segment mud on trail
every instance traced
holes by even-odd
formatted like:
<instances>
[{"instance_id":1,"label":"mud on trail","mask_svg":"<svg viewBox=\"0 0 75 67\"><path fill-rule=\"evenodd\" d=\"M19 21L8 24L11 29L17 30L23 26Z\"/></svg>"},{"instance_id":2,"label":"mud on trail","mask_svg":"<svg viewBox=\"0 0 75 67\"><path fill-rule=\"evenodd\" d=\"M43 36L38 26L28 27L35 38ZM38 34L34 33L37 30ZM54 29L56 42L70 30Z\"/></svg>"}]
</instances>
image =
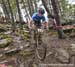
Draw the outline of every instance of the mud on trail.
<instances>
[{"instance_id":1,"label":"mud on trail","mask_svg":"<svg viewBox=\"0 0 75 67\"><path fill-rule=\"evenodd\" d=\"M10 67L10 66L13 67L66 67L70 66L71 67L75 67L74 62L75 64L75 57L74 59L75 53L75 38L58 39L56 34L51 34L51 32L47 32L43 34L42 38L42 42L46 45L47 49L46 59L45 57L44 61L40 61L36 56L35 53L34 46L31 42L31 39L29 39L29 41L24 40L20 37L19 36L11 35L13 38L13 42L11 46L11 48L8 52L7 50L3 56L0 56L1 60L0 58L0 63L4 64ZM6 50L10 47L7 48L7 47L3 49L7 49ZM1 52L1 48L0 50Z\"/></svg>"},{"instance_id":2,"label":"mud on trail","mask_svg":"<svg viewBox=\"0 0 75 67\"><path fill-rule=\"evenodd\" d=\"M45 44L47 48L47 52L46 57L44 61L39 61L36 57L34 63L35 64L36 64L36 66L34 65L34 67L38 67L37 65L40 65L38 66L41 67L69 67L67 66L74 67L75 67L74 63L75 65L75 38L71 38L69 37L65 39L58 39L57 35L55 34L51 34L50 32L48 33L49 32L45 33L44 34L42 38L43 43Z\"/></svg>"}]
</instances>

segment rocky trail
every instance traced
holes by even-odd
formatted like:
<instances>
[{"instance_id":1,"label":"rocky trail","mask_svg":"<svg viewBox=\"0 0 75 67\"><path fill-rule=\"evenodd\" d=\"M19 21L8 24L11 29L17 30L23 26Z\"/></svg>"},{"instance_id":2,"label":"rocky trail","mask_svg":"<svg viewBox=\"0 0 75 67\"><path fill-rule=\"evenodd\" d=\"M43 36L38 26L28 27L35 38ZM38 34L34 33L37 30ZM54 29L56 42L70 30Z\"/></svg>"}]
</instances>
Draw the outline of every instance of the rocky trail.
<instances>
[{"instance_id":1,"label":"rocky trail","mask_svg":"<svg viewBox=\"0 0 75 67\"><path fill-rule=\"evenodd\" d=\"M75 38L74 38L58 39L56 34L51 34L51 32L47 32L43 35L42 40L45 45L46 45L47 49L47 53L46 57L44 61L41 61L36 57L34 47L34 43L33 45L32 41L30 37L29 36L31 35L28 33L27 33L28 35L25 34L25 35L26 36L29 37L28 39L26 39L26 37L24 39L24 35L23 38L21 38L23 37L15 34L16 33L10 34L12 33L8 33L6 34L10 36L11 37L7 39L9 40L7 40L1 37L4 37L2 36L1 35L0 43L1 47L0 45L0 64L4 64L8 66L9 67L59 67L64 66L62 67L68 67L68 65L71 67L75 67L74 62L75 64L75 56L74 58L75 54ZM12 42L9 42L10 41ZM67 63L67 66L66 65Z\"/></svg>"}]
</instances>

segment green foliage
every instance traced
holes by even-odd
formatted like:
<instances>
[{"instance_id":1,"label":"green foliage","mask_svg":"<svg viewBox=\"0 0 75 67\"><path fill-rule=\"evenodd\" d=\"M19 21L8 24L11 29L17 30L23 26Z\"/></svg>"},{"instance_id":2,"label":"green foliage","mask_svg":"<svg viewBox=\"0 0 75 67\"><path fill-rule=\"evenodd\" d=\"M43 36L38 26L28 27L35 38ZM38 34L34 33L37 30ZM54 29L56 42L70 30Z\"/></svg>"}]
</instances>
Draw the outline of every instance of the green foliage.
<instances>
[{"instance_id":1,"label":"green foliage","mask_svg":"<svg viewBox=\"0 0 75 67\"><path fill-rule=\"evenodd\" d=\"M13 41L14 40L10 37L11 38L7 38L8 43L12 43Z\"/></svg>"}]
</instances>

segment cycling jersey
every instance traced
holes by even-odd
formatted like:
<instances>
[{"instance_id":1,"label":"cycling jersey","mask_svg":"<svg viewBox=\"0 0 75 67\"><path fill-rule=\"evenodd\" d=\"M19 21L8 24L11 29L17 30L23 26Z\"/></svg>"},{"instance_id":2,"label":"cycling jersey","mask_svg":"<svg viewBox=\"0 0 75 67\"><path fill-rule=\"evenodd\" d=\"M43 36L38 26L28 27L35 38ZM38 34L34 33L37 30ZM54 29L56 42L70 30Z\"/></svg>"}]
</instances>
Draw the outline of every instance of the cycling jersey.
<instances>
[{"instance_id":1,"label":"cycling jersey","mask_svg":"<svg viewBox=\"0 0 75 67\"><path fill-rule=\"evenodd\" d=\"M38 12L37 12L35 13L34 13L32 17L33 21L42 21L40 20L45 21L46 21L46 19L44 15L40 17L38 16Z\"/></svg>"}]
</instances>

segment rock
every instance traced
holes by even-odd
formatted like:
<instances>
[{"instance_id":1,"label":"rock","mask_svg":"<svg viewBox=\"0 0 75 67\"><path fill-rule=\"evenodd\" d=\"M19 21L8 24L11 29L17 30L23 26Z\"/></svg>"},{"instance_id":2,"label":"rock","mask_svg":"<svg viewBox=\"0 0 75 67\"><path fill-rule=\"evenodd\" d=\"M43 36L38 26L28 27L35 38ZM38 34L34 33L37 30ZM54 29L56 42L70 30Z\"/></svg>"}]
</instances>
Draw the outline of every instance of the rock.
<instances>
[{"instance_id":1,"label":"rock","mask_svg":"<svg viewBox=\"0 0 75 67\"><path fill-rule=\"evenodd\" d=\"M33 50L29 49L24 50L21 54L25 57L28 57L32 55L33 55L34 51L33 53Z\"/></svg>"},{"instance_id":2,"label":"rock","mask_svg":"<svg viewBox=\"0 0 75 67\"><path fill-rule=\"evenodd\" d=\"M3 55L4 54L0 54L0 59Z\"/></svg>"},{"instance_id":3,"label":"rock","mask_svg":"<svg viewBox=\"0 0 75 67\"><path fill-rule=\"evenodd\" d=\"M24 49L26 47L30 47L30 44L28 43L24 45Z\"/></svg>"},{"instance_id":4,"label":"rock","mask_svg":"<svg viewBox=\"0 0 75 67\"><path fill-rule=\"evenodd\" d=\"M13 38L9 35L3 34L5 33L0 33L0 47L2 48L7 46L11 43L13 42Z\"/></svg>"},{"instance_id":5,"label":"rock","mask_svg":"<svg viewBox=\"0 0 75 67\"><path fill-rule=\"evenodd\" d=\"M19 47L19 49L23 50L24 49L29 49L27 48L31 46L28 44L22 46L21 44Z\"/></svg>"},{"instance_id":6,"label":"rock","mask_svg":"<svg viewBox=\"0 0 75 67\"><path fill-rule=\"evenodd\" d=\"M33 49L27 48L29 49L25 49L24 52L33 52L35 50Z\"/></svg>"},{"instance_id":7,"label":"rock","mask_svg":"<svg viewBox=\"0 0 75 67\"><path fill-rule=\"evenodd\" d=\"M5 52L5 55L9 55L7 56L18 54L16 53L20 52L20 50L16 48L12 48L14 49L11 49Z\"/></svg>"},{"instance_id":8,"label":"rock","mask_svg":"<svg viewBox=\"0 0 75 67\"><path fill-rule=\"evenodd\" d=\"M32 67L39 67L35 64L33 64Z\"/></svg>"},{"instance_id":9,"label":"rock","mask_svg":"<svg viewBox=\"0 0 75 67\"><path fill-rule=\"evenodd\" d=\"M23 33L24 37L30 38L31 36L29 34L25 33L24 34Z\"/></svg>"},{"instance_id":10,"label":"rock","mask_svg":"<svg viewBox=\"0 0 75 67\"><path fill-rule=\"evenodd\" d=\"M2 47L2 48L7 46L8 44L8 43L7 39L3 39L1 40L0 41L0 47Z\"/></svg>"},{"instance_id":11,"label":"rock","mask_svg":"<svg viewBox=\"0 0 75 67\"><path fill-rule=\"evenodd\" d=\"M69 48L73 49L71 50L75 52L75 44L71 44L71 47Z\"/></svg>"},{"instance_id":12,"label":"rock","mask_svg":"<svg viewBox=\"0 0 75 67\"><path fill-rule=\"evenodd\" d=\"M3 36L5 35L0 35L0 39L3 39Z\"/></svg>"},{"instance_id":13,"label":"rock","mask_svg":"<svg viewBox=\"0 0 75 67\"><path fill-rule=\"evenodd\" d=\"M54 52L50 52L45 56L47 57L53 54L54 54Z\"/></svg>"},{"instance_id":14,"label":"rock","mask_svg":"<svg viewBox=\"0 0 75 67\"><path fill-rule=\"evenodd\" d=\"M6 51L10 49L11 48L7 47L4 49Z\"/></svg>"},{"instance_id":15,"label":"rock","mask_svg":"<svg viewBox=\"0 0 75 67\"><path fill-rule=\"evenodd\" d=\"M5 61L1 61L0 64L2 64L8 62L7 60L3 60Z\"/></svg>"},{"instance_id":16,"label":"rock","mask_svg":"<svg viewBox=\"0 0 75 67\"><path fill-rule=\"evenodd\" d=\"M7 28L11 28L11 25L6 25Z\"/></svg>"},{"instance_id":17,"label":"rock","mask_svg":"<svg viewBox=\"0 0 75 67\"><path fill-rule=\"evenodd\" d=\"M8 31L3 34L11 34L12 32L13 31Z\"/></svg>"},{"instance_id":18,"label":"rock","mask_svg":"<svg viewBox=\"0 0 75 67\"><path fill-rule=\"evenodd\" d=\"M70 57L68 52L65 50L61 48L57 50L57 57L56 55L57 60L58 60L63 63L68 63L69 61L69 57Z\"/></svg>"},{"instance_id":19,"label":"rock","mask_svg":"<svg viewBox=\"0 0 75 67\"><path fill-rule=\"evenodd\" d=\"M24 31L23 32L28 33L30 32L26 30L22 30Z\"/></svg>"},{"instance_id":20,"label":"rock","mask_svg":"<svg viewBox=\"0 0 75 67\"><path fill-rule=\"evenodd\" d=\"M0 33L0 39L12 38L12 36L10 35L8 35L4 33Z\"/></svg>"},{"instance_id":21,"label":"rock","mask_svg":"<svg viewBox=\"0 0 75 67\"><path fill-rule=\"evenodd\" d=\"M20 41L21 37L14 37L13 42L20 43L21 43L21 39Z\"/></svg>"},{"instance_id":22,"label":"rock","mask_svg":"<svg viewBox=\"0 0 75 67\"><path fill-rule=\"evenodd\" d=\"M5 25L1 24L0 25L0 32L3 32L7 30L7 27Z\"/></svg>"}]
</instances>

